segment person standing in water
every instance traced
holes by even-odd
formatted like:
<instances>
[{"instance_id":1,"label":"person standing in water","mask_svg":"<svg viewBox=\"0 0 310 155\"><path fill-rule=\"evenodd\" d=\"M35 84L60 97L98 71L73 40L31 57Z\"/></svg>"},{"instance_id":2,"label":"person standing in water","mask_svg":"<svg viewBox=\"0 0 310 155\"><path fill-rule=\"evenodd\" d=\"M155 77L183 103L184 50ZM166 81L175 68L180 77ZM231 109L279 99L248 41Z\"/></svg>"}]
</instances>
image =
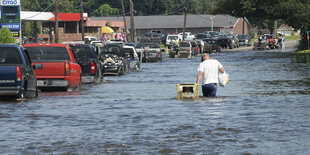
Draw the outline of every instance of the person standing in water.
<instances>
[{"instance_id":1,"label":"person standing in water","mask_svg":"<svg viewBox=\"0 0 310 155\"><path fill-rule=\"evenodd\" d=\"M217 89L217 85L219 82L218 77L219 79L219 72L224 73L224 69L222 65L218 60L212 59L210 57L208 53L203 53L202 56L202 61L199 66L198 68L198 72L196 84L197 82L198 86L203 76L202 88L203 96L206 97L215 97L216 95Z\"/></svg>"}]
</instances>

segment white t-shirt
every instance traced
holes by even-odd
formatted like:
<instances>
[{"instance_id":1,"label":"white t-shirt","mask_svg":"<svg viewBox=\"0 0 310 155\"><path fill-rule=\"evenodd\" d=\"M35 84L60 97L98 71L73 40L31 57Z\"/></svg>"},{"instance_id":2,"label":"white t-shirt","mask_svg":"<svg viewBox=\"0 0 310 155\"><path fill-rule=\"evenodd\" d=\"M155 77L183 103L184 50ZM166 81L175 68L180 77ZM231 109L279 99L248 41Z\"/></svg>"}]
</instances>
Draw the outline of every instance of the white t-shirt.
<instances>
[{"instance_id":1,"label":"white t-shirt","mask_svg":"<svg viewBox=\"0 0 310 155\"><path fill-rule=\"evenodd\" d=\"M198 70L199 72L203 72L203 80L202 84L204 85L205 84L215 83L219 83L218 79L219 71L220 68L223 68L222 64L219 61L212 59L208 60L206 60L200 63Z\"/></svg>"}]
</instances>

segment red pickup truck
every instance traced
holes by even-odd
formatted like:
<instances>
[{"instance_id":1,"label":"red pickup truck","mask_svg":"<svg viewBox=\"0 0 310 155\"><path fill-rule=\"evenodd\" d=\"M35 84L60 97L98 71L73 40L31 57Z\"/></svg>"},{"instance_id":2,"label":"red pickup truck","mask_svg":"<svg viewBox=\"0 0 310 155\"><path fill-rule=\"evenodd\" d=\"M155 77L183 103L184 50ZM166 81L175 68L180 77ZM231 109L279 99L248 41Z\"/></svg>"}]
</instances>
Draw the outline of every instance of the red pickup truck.
<instances>
[{"instance_id":1,"label":"red pickup truck","mask_svg":"<svg viewBox=\"0 0 310 155\"><path fill-rule=\"evenodd\" d=\"M42 64L43 69L35 70L35 74L37 78L37 84L38 88L42 90L56 88L63 88L67 90L67 91L71 91L75 90L79 88L81 83L81 70L80 66L76 62L75 58L72 52L67 45L63 44L26 44L22 46L24 46L29 54L30 57L33 64Z\"/></svg>"}]
</instances>

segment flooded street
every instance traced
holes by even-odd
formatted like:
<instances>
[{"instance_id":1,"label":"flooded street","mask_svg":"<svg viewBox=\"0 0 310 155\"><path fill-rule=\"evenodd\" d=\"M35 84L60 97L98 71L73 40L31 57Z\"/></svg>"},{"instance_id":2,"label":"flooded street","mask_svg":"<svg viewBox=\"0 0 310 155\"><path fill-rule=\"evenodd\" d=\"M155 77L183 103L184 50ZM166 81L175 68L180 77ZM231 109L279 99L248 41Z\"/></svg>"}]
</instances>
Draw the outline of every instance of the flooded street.
<instances>
[{"instance_id":1,"label":"flooded street","mask_svg":"<svg viewBox=\"0 0 310 155\"><path fill-rule=\"evenodd\" d=\"M287 53L266 51L241 51L236 50L211 55L211 58L218 59L230 75L230 82L227 87L218 89L217 98L213 99L201 99L197 102L191 101L177 101L176 84L183 82L196 82L197 68L200 62L200 57L189 59L174 59L165 57L162 63L144 63L141 71L118 77L110 76L104 78L108 81L99 85L84 85L81 92L49 92L41 93L39 97L22 102L6 101L0 101L0 154L120 154L250 154L310 154L310 64L302 63L295 63L293 56ZM201 88L199 94L202 95Z\"/></svg>"}]
</instances>

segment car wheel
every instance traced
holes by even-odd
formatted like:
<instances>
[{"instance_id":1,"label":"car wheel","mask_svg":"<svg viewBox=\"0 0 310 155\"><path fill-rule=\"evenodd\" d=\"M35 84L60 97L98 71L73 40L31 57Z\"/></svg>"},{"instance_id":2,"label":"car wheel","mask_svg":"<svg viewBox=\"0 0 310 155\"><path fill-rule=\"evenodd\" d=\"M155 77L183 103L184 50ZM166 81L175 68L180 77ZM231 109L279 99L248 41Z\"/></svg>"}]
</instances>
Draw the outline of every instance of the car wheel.
<instances>
[{"instance_id":1,"label":"car wheel","mask_svg":"<svg viewBox=\"0 0 310 155\"><path fill-rule=\"evenodd\" d=\"M230 43L229 48L229 49L233 49L233 47Z\"/></svg>"}]
</instances>

